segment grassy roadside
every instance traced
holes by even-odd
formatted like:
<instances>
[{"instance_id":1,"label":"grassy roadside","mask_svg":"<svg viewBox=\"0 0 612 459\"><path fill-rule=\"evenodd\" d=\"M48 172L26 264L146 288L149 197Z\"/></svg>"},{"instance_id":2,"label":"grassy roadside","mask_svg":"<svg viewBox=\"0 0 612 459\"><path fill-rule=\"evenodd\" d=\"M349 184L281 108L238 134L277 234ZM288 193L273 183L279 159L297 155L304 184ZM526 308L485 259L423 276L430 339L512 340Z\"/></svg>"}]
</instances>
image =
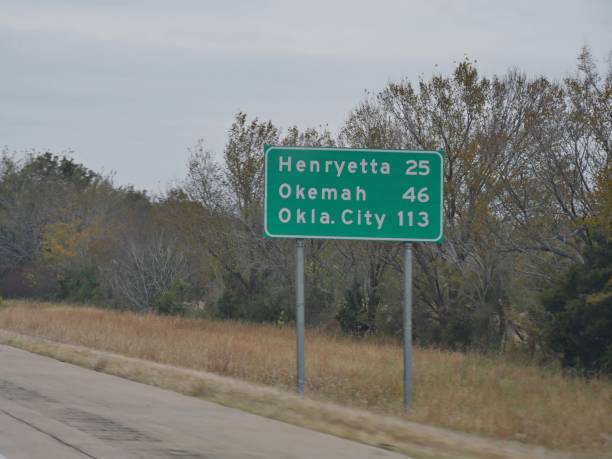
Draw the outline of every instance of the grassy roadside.
<instances>
[{"instance_id":1,"label":"grassy roadside","mask_svg":"<svg viewBox=\"0 0 612 459\"><path fill-rule=\"evenodd\" d=\"M612 382L604 380L586 381L507 362L503 359L419 349L415 353L415 408L409 417L401 413L401 349L390 343L354 341L313 332L307 336L307 393L313 398L355 408L368 409L380 422L381 414L389 414L412 421L481 434L505 440L516 440L562 450L585 457L612 457ZM76 344L136 358L229 376L283 390L294 386L294 336L292 330L266 326L149 316L56 305L10 302L0 310L0 328L64 343ZM312 413L283 409L277 395L248 410L304 425L318 418ZM212 390L210 383L175 390L211 398L217 397L220 389ZM117 374L123 370L113 367L108 359L95 358L87 366ZM140 380L152 377L141 369L122 376ZM345 427L345 432L331 432L349 438L352 427ZM402 433L390 437L394 445L401 443ZM288 396L292 405L301 399ZM531 457L491 455L481 457ZM239 399L232 406L242 403L253 404ZM367 430L368 423L364 421L361 430ZM288 415L304 419L286 419Z\"/></svg>"}]
</instances>

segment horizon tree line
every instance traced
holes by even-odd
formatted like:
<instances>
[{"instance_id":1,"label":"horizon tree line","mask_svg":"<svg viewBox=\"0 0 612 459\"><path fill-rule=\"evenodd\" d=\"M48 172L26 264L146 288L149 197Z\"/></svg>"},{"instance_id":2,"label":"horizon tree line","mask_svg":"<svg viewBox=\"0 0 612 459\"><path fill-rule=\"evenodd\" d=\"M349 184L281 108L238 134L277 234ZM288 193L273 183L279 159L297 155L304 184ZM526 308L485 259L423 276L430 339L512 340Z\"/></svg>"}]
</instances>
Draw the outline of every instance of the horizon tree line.
<instances>
[{"instance_id":1,"label":"horizon tree line","mask_svg":"<svg viewBox=\"0 0 612 459\"><path fill-rule=\"evenodd\" d=\"M20 160L5 149L0 161L0 296L31 297L84 302L103 306L142 311L287 324L293 317L293 241L262 238L263 144L279 145L424 150L445 149L444 244L415 244L414 340L423 345L502 352L519 348L539 358L561 355L564 364L590 371L612 371L612 289L610 259L612 216L611 152L612 148L612 66L601 74L587 48L580 53L576 72L559 82L542 76L531 78L516 70L486 78L468 58L457 64L451 75L436 74L415 84L407 79L393 82L356 104L337 134L323 127L303 129L293 126L283 131L273 123L238 113L229 130L221 161L199 140L190 150L186 178L156 198L129 186L123 186L59 153L33 153ZM357 334L401 335L401 245L393 242L306 240L307 324ZM574 322L597 320L596 334L586 339ZM593 360L598 351L608 357ZM574 335L584 338L578 345Z\"/></svg>"}]
</instances>

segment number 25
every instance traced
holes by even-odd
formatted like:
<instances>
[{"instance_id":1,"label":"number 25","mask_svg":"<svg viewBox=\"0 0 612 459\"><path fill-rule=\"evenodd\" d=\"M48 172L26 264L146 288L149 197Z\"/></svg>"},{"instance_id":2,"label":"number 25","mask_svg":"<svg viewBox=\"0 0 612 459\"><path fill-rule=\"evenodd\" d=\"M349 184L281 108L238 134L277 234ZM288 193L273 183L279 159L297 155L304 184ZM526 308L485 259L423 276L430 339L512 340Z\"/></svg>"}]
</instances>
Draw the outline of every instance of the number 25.
<instances>
[{"instance_id":1,"label":"number 25","mask_svg":"<svg viewBox=\"0 0 612 459\"><path fill-rule=\"evenodd\" d=\"M418 162L415 160L406 160L406 166L405 175L428 175L430 171L429 160L419 160Z\"/></svg>"}]
</instances>

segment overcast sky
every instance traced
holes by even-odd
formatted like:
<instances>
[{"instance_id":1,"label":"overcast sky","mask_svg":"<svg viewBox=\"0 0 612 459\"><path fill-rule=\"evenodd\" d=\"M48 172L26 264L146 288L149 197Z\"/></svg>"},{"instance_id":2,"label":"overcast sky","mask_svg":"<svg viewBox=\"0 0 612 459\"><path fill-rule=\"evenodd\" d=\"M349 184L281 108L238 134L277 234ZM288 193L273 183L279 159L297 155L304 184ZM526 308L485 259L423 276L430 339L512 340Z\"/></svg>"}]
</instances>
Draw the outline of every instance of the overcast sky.
<instances>
[{"instance_id":1,"label":"overcast sky","mask_svg":"<svg viewBox=\"0 0 612 459\"><path fill-rule=\"evenodd\" d=\"M207 147L220 156L229 126L238 110L285 127L296 124L302 128L327 124L333 132L342 124L351 108L363 98L365 90L376 92L392 79L428 77L436 70L447 72L465 55L478 60L478 68L489 76L515 66L531 75L543 74L558 79L573 71L581 47L587 44L602 63L612 50L612 1L606 0L445 0L260 1L150 0L133 1L105 0L0 0L0 146L20 152L26 149L74 150L73 157L96 171L116 172L115 181L158 192L184 176L189 147L202 137Z\"/></svg>"}]
</instances>

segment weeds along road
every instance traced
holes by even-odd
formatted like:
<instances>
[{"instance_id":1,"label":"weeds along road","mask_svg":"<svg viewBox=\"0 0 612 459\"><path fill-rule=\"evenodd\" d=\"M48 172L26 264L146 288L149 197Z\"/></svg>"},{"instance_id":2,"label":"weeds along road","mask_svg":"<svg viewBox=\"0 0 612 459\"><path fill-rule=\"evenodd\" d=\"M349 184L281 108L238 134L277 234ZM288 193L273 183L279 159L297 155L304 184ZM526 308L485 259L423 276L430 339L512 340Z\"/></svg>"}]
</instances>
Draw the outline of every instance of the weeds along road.
<instances>
[{"instance_id":1,"label":"weeds along road","mask_svg":"<svg viewBox=\"0 0 612 459\"><path fill-rule=\"evenodd\" d=\"M92 371L0 344L0 458L12 459L135 458L203 458L208 459L271 458L407 458L397 454L260 417L172 392Z\"/></svg>"}]
</instances>

